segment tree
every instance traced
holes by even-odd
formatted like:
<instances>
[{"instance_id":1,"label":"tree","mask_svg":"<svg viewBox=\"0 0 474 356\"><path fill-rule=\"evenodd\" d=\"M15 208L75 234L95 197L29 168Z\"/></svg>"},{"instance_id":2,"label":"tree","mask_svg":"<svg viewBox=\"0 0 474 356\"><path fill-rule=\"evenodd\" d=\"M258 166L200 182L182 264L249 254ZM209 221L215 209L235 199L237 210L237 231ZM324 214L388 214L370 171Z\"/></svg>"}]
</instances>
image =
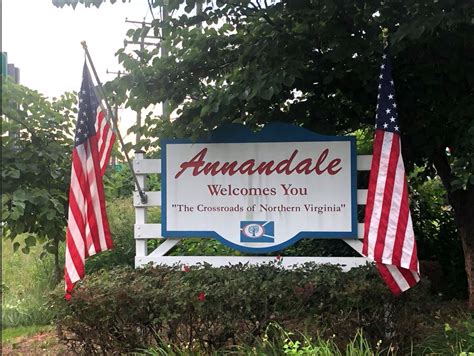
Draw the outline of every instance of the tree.
<instances>
[{"instance_id":1,"label":"tree","mask_svg":"<svg viewBox=\"0 0 474 356\"><path fill-rule=\"evenodd\" d=\"M195 11L196 0L155 0L154 6L166 4L169 11L180 9L175 16L163 22L156 19L147 30L162 38L161 46L168 50L169 56L160 59L158 47L129 53L121 49L117 55L129 73L107 87L134 109L165 101L169 102L176 118L173 122L147 117L143 133L151 139L145 144L156 145L153 139L162 135L181 137L201 135L226 122L242 122L255 129L272 120L291 122L324 134L347 133L361 128L370 131L374 121L378 71L382 53L381 28L387 28L390 36L390 49L394 64L394 73L405 160L410 171L414 164L426 168L427 176L440 176L453 210L463 248L469 292L469 307L474 308L474 95L474 3L469 0L424 0L405 2L396 1L292 0L275 1L265 0L218 1L208 3L202 12ZM129 32L131 36L140 36L139 30Z\"/></svg>"},{"instance_id":2,"label":"tree","mask_svg":"<svg viewBox=\"0 0 474 356\"><path fill-rule=\"evenodd\" d=\"M66 5L72 6L74 8L76 7L78 3L84 4L86 8L92 6L101 7L99 6L107 0L52 0L53 5L54 5L58 7L62 7ZM118 0L110 0L111 3L114 3ZM128 0L122 0L122 2L126 2Z\"/></svg>"},{"instance_id":3,"label":"tree","mask_svg":"<svg viewBox=\"0 0 474 356\"><path fill-rule=\"evenodd\" d=\"M56 282L60 280L62 272L59 260L59 244L65 237L65 228L68 205L67 201L70 173L70 155L72 148L72 119L75 109L76 100L74 94L64 94L61 98L50 101L37 92L4 79L2 86L2 224L4 237L12 240L15 251L22 246L17 237L25 235L24 246L20 249L27 254L31 246L42 243L45 251L54 254Z\"/></svg>"}]
</instances>

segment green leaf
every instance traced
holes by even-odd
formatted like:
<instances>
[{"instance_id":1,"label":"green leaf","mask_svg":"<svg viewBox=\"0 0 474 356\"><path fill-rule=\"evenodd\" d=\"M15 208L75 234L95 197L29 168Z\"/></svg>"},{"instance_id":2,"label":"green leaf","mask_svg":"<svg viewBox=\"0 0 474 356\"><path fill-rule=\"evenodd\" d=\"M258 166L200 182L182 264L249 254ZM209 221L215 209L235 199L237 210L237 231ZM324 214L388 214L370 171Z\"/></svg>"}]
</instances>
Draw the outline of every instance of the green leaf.
<instances>
[{"instance_id":1,"label":"green leaf","mask_svg":"<svg viewBox=\"0 0 474 356\"><path fill-rule=\"evenodd\" d=\"M275 88L271 87L270 88L263 90L260 94L261 97L266 100L270 100L272 97L274 93L274 89Z\"/></svg>"},{"instance_id":2,"label":"green leaf","mask_svg":"<svg viewBox=\"0 0 474 356\"><path fill-rule=\"evenodd\" d=\"M463 188L463 184L462 180L456 178L451 181L451 187L452 191L455 191Z\"/></svg>"},{"instance_id":3,"label":"green leaf","mask_svg":"<svg viewBox=\"0 0 474 356\"><path fill-rule=\"evenodd\" d=\"M288 86L286 87L290 87L294 84L295 80L295 77L291 75L288 75L284 77L284 82L283 80L284 85Z\"/></svg>"},{"instance_id":4,"label":"green leaf","mask_svg":"<svg viewBox=\"0 0 474 356\"><path fill-rule=\"evenodd\" d=\"M53 210L49 210L46 215L46 218L49 220L53 220L56 216L56 212Z\"/></svg>"},{"instance_id":5,"label":"green leaf","mask_svg":"<svg viewBox=\"0 0 474 356\"><path fill-rule=\"evenodd\" d=\"M250 92L250 90L251 89L247 88L242 92L240 93L239 98L239 99L244 100L246 100L247 99Z\"/></svg>"},{"instance_id":6,"label":"green leaf","mask_svg":"<svg viewBox=\"0 0 474 356\"><path fill-rule=\"evenodd\" d=\"M12 169L7 172L8 176L14 179L16 179L20 178L20 171L16 169Z\"/></svg>"},{"instance_id":7,"label":"green leaf","mask_svg":"<svg viewBox=\"0 0 474 356\"><path fill-rule=\"evenodd\" d=\"M326 85L330 84L333 80L334 79L332 75L328 75L326 76L325 76L323 80L323 84Z\"/></svg>"},{"instance_id":8,"label":"green leaf","mask_svg":"<svg viewBox=\"0 0 474 356\"><path fill-rule=\"evenodd\" d=\"M35 246L36 244L36 238L32 235L28 235L25 240L25 242L26 246L31 247L31 246Z\"/></svg>"},{"instance_id":9,"label":"green leaf","mask_svg":"<svg viewBox=\"0 0 474 356\"><path fill-rule=\"evenodd\" d=\"M142 29L136 29L133 34L132 37L132 41L134 42L138 42L140 38L142 33L141 30Z\"/></svg>"},{"instance_id":10,"label":"green leaf","mask_svg":"<svg viewBox=\"0 0 474 356\"><path fill-rule=\"evenodd\" d=\"M211 106L206 104L207 105L204 105L201 109L200 113L200 117L204 117L205 116L211 111Z\"/></svg>"}]
</instances>

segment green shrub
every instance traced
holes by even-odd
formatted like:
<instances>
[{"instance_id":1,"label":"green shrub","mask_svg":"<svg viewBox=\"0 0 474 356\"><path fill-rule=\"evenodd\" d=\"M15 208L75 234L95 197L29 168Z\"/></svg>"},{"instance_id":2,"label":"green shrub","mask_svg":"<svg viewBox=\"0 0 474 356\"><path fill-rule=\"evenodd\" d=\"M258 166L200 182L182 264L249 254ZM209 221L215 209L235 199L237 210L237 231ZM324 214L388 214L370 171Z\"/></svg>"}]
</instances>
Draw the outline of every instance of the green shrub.
<instances>
[{"instance_id":1,"label":"green shrub","mask_svg":"<svg viewBox=\"0 0 474 356\"><path fill-rule=\"evenodd\" d=\"M409 182L411 193L411 210L415 235L417 240L418 256L420 260L431 261L428 265L422 266L422 274L426 275L433 281L432 286L434 291L442 293L447 298L467 298L467 278L465 270L462 244L458 232L452 209L448 203L446 192L439 178L425 180L427 168L415 167L409 178Z\"/></svg>"},{"instance_id":2,"label":"green shrub","mask_svg":"<svg viewBox=\"0 0 474 356\"><path fill-rule=\"evenodd\" d=\"M113 169L108 169L104 177L104 188L107 200L126 198L131 198L135 188L133 178L129 167L127 163L123 162L117 165L121 168L119 170ZM155 191L161 189L161 176L157 174L147 175L145 191Z\"/></svg>"},{"instance_id":3,"label":"green shrub","mask_svg":"<svg viewBox=\"0 0 474 356\"><path fill-rule=\"evenodd\" d=\"M131 198L116 198L107 203L107 212L113 243L112 249L93 256L87 259L86 266L86 274L92 273L101 269L110 269L117 266L125 265L134 266L135 247L134 234L133 229L135 221L135 217L134 210Z\"/></svg>"},{"instance_id":4,"label":"green shrub","mask_svg":"<svg viewBox=\"0 0 474 356\"><path fill-rule=\"evenodd\" d=\"M459 315L451 316L451 320L447 320L443 323L437 326L436 332L426 338L423 344L416 348L416 351L421 354L440 355L448 354L468 356L474 354L474 318L472 314L468 315L459 314Z\"/></svg>"},{"instance_id":5,"label":"green shrub","mask_svg":"<svg viewBox=\"0 0 474 356\"><path fill-rule=\"evenodd\" d=\"M61 337L71 348L88 352L125 352L170 344L204 353L239 344L252 344L259 338L270 323L277 322L290 331L302 331L325 338L333 337L333 342L343 348L360 328L372 346L382 339L384 345L395 345L399 348L409 346L415 340L421 340L443 313L441 302L429 294L429 286L424 282L397 298L392 296L372 266L360 267L345 273L335 266L318 266L311 264L292 270L284 270L277 263L255 267L242 265L217 269L208 266L194 267L184 272L178 267L149 267L141 269L121 268L89 275L78 285L71 301L63 301L62 290L58 291L54 305L58 325L63 332ZM440 314L435 319L435 310Z\"/></svg>"}]
</instances>

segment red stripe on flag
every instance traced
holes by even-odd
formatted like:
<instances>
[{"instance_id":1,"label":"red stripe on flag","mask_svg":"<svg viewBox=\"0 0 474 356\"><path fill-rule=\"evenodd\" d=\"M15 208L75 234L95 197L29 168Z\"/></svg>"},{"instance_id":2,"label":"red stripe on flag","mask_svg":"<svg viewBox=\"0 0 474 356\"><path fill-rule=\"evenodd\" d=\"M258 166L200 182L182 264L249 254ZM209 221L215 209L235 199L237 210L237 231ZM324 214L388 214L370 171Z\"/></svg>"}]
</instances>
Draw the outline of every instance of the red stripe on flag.
<instances>
[{"instance_id":1,"label":"red stripe on flag","mask_svg":"<svg viewBox=\"0 0 474 356\"><path fill-rule=\"evenodd\" d=\"M66 287L66 292L68 293L72 292L73 286L74 285L69 276L68 269L68 268L66 265L64 268L65 281Z\"/></svg>"},{"instance_id":2,"label":"red stripe on flag","mask_svg":"<svg viewBox=\"0 0 474 356\"><path fill-rule=\"evenodd\" d=\"M103 165L102 166L102 175L104 175L108 164L113 146L114 145L116 136L115 135L108 125L107 126L107 137L108 139L106 149L104 152L105 156Z\"/></svg>"},{"instance_id":3,"label":"red stripe on flag","mask_svg":"<svg viewBox=\"0 0 474 356\"><path fill-rule=\"evenodd\" d=\"M374 259L378 261L382 260L384 249L389 217L390 217L392 202L393 202L392 197L393 194L395 177L398 163L399 153L399 138L392 135L391 149L390 150L387 177L385 182L385 186L382 207L378 229L378 234L375 246L375 250Z\"/></svg>"},{"instance_id":4,"label":"red stripe on flag","mask_svg":"<svg viewBox=\"0 0 474 356\"><path fill-rule=\"evenodd\" d=\"M97 202L99 203L100 211L98 212L102 218L102 223L101 227L103 230L103 235L105 239L106 244L104 250L112 247L112 242L110 234L109 226L108 221L106 218L105 200L105 196L103 186L102 175L100 171L99 162L98 160L93 160L95 177L97 188L98 198ZM91 152L93 157L98 156L97 145L93 142L97 140L94 136L91 140ZM102 246L99 250L95 251L102 251Z\"/></svg>"},{"instance_id":5,"label":"red stripe on flag","mask_svg":"<svg viewBox=\"0 0 474 356\"><path fill-rule=\"evenodd\" d=\"M417 247L415 243L412 250L412 254L410 262L410 270L414 271L418 271L419 269L417 254Z\"/></svg>"},{"instance_id":6,"label":"red stripe on flag","mask_svg":"<svg viewBox=\"0 0 474 356\"><path fill-rule=\"evenodd\" d=\"M83 261L84 251L80 251L77 247L75 242L76 236L70 233L70 229L67 229L66 242L66 248L70 255L71 256L72 264L69 268L73 267L80 279L84 276L84 265Z\"/></svg>"},{"instance_id":7,"label":"red stripe on flag","mask_svg":"<svg viewBox=\"0 0 474 356\"><path fill-rule=\"evenodd\" d=\"M399 285L392 274L388 269L387 266L381 263L376 263L377 268L382 278L389 288L394 295L400 295L402 291L399 286Z\"/></svg>"},{"instance_id":8,"label":"red stripe on flag","mask_svg":"<svg viewBox=\"0 0 474 356\"><path fill-rule=\"evenodd\" d=\"M368 252L368 237L371 220L373 211L375 194L380 164L380 158L382 149L382 145L384 137L384 132L377 130L375 134L374 141L373 157L372 159L367 198L365 213L364 235L363 246L363 254L367 256Z\"/></svg>"},{"instance_id":9,"label":"red stripe on flag","mask_svg":"<svg viewBox=\"0 0 474 356\"><path fill-rule=\"evenodd\" d=\"M99 142L99 155L101 158L104 152L105 152L105 148L107 143L107 136L108 130L104 129L105 122L104 116L102 112L98 115L98 124L97 135L99 138L98 142Z\"/></svg>"},{"instance_id":10,"label":"red stripe on flag","mask_svg":"<svg viewBox=\"0 0 474 356\"><path fill-rule=\"evenodd\" d=\"M70 214L69 218L75 219L74 220L79 230L80 235L83 240L85 240L85 222L81 213L80 212L82 208L78 204L76 200L75 196L71 190L71 192L69 198L69 214Z\"/></svg>"},{"instance_id":11,"label":"red stripe on flag","mask_svg":"<svg viewBox=\"0 0 474 356\"><path fill-rule=\"evenodd\" d=\"M411 287L417 283L417 281L414 276L412 271L411 271L408 269L403 268L399 268L399 270L403 276L410 287Z\"/></svg>"},{"instance_id":12,"label":"red stripe on flag","mask_svg":"<svg viewBox=\"0 0 474 356\"><path fill-rule=\"evenodd\" d=\"M113 145L115 141L115 136L103 113L99 112L97 116L96 132L97 132L99 151L98 149L99 154L100 170L102 175L104 175L107 167Z\"/></svg>"},{"instance_id":13,"label":"red stripe on flag","mask_svg":"<svg viewBox=\"0 0 474 356\"><path fill-rule=\"evenodd\" d=\"M96 168L98 158L97 151L97 140L95 136L89 138L89 142L85 145L88 157L87 160L87 176L89 188L89 194L86 195L87 207L87 214L88 224L91 231L91 235L94 248L94 252L88 251L92 255L101 251L99 231L102 227L100 226L96 216L97 212L97 207L99 196L97 193L99 183L97 179ZM102 185L102 181L100 181L100 185Z\"/></svg>"},{"instance_id":14,"label":"red stripe on flag","mask_svg":"<svg viewBox=\"0 0 474 356\"><path fill-rule=\"evenodd\" d=\"M400 265L402 257L405 238L406 235L409 210L408 202L406 198L402 198L402 199L396 233L392 257L392 264L396 265ZM406 179L404 179L403 196L406 196L407 188L407 184Z\"/></svg>"}]
</instances>

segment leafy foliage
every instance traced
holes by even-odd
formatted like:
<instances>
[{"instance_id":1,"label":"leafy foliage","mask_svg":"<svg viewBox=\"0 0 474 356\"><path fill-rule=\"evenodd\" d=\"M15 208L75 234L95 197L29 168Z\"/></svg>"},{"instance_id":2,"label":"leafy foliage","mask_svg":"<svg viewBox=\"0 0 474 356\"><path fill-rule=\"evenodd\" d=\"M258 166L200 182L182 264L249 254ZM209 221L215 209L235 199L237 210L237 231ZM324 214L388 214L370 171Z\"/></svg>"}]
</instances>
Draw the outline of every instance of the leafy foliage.
<instances>
[{"instance_id":1,"label":"leafy foliage","mask_svg":"<svg viewBox=\"0 0 474 356\"><path fill-rule=\"evenodd\" d=\"M426 178L426 167L415 167L409 178L411 190L411 209L417 243L419 259L426 261L437 261L422 263L422 273L428 276L432 282L434 290L445 294L448 298L455 297L465 298L466 292L466 274L462 257L462 245L458 233L451 207L448 202L447 195L439 178L435 177L434 179Z\"/></svg>"},{"instance_id":2,"label":"leafy foliage","mask_svg":"<svg viewBox=\"0 0 474 356\"><path fill-rule=\"evenodd\" d=\"M364 134L371 135L377 91L377 78L382 49L381 29L388 29L399 115L401 121L403 154L409 172L416 167L425 167L424 180L439 175L453 211L445 213L448 219L454 218L463 248L470 299L470 307L474 308L474 122L474 36L474 3L469 0L368 1L298 0L268 1L252 0L205 2L203 11L196 11L196 0L155 0L153 6L165 6L176 14L163 21L155 20L145 30L146 34L160 38L160 48L150 47L142 51L118 50L118 59L129 73L107 85L107 89L118 100L135 109L140 109L162 102L169 103L174 121L147 114L142 128L134 128L145 136L142 148L155 149L160 138L195 137L205 134L222 123L241 122L255 129L271 121L291 122L324 134L347 134L362 129ZM127 34L133 39L143 36L142 29L134 29ZM431 229L427 224L419 223L417 227ZM161 48L169 55L161 56ZM459 242L449 238L457 247ZM95 0L84 0L89 5Z\"/></svg>"},{"instance_id":3,"label":"leafy foliage","mask_svg":"<svg viewBox=\"0 0 474 356\"><path fill-rule=\"evenodd\" d=\"M379 340L399 348L409 347L410 343L426 336L426 330L439 319L454 324L456 317L453 310L444 309L437 298L428 294L425 282L398 298L392 296L371 266L365 266L343 273L338 267L309 265L289 271L282 269L277 263L255 267L243 265L223 268L199 267L150 267L142 269L120 268L87 276L78 286L70 302L63 300L61 289L53 302L63 339L76 351L114 353L127 352L157 345L173 345L202 353L224 348L228 345L251 344L264 334L269 323L277 322L292 332L303 329L311 333L319 333L324 339L335 334L334 343L345 343L360 327L373 346Z\"/></svg>"},{"instance_id":4,"label":"leafy foliage","mask_svg":"<svg viewBox=\"0 0 474 356\"><path fill-rule=\"evenodd\" d=\"M59 241L64 240L64 230L67 212L67 199L70 171L70 153L72 149L72 118L75 112L76 99L73 94L67 93L57 99L48 100L37 92L5 80L2 85L2 215L4 237L14 240L19 234L26 234L22 251L26 254L37 242L44 243L45 251L57 254ZM20 248L20 241L14 241L14 250Z\"/></svg>"},{"instance_id":5,"label":"leafy foliage","mask_svg":"<svg viewBox=\"0 0 474 356\"><path fill-rule=\"evenodd\" d=\"M108 170L104 178L104 188L107 200L131 197L135 188L133 178L129 167L127 163L120 163L121 170ZM161 189L161 177L156 174L150 174L146 180L147 184L146 185L145 190L150 191L156 191Z\"/></svg>"},{"instance_id":6,"label":"leafy foliage","mask_svg":"<svg viewBox=\"0 0 474 356\"><path fill-rule=\"evenodd\" d=\"M127 164L122 164L122 169L117 171L108 172L103 178L105 194L106 194L106 200L110 200L124 198L128 198L132 196L134 189L134 184L132 175L129 168Z\"/></svg>"},{"instance_id":7,"label":"leafy foliage","mask_svg":"<svg viewBox=\"0 0 474 356\"><path fill-rule=\"evenodd\" d=\"M175 16L163 21L156 20L145 31L161 38L161 47L166 49L169 55L161 58L158 47L130 53L123 49L118 51L118 57L129 73L108 85L108 90L129 106L136 109L167 101L173 114L174 122L148 115L141 130L148 141L145 147L155 148L159 137L197 137L226 122L242 122L256 129L271 121L291 122L324 134L347 134L355 131L371 137L377 90L377 78L382 49L381 29L386 28L390 36L390 51L393 59L399 117L401 121L403 154L409 172L416 166L425 168L424 178L439 176L453 210L445 215L454 216L463 246L466 271L470 290L474 292L474 224L472 218L474 202L474 90L474 40L471 35L474 29L474 2L465 0L422 0L414 2L344 1L218 1L206 4L202 12L195 11L195 0L156 1L154 5L165 5L170 11L180 9ZM139 36L138 30L130 30L129 36ZM474 309L474 293L470 292L471 306Z\"/></svg>"},{"instance_id":8,"label":"leafy foliage","mask_svg":"<svg viewBox=\"0 0 474 356\"><path fill-rule=\"evenodd\" d=\"M74 9L79 3L84 4L85 7L90 7L92 6L99 7L107 0L52 0L53 5L57 7L64 7L65 5L72 6ZM109 1L113 4L117 2L117 0L111 0ZM127 0L122 0L123 3L127 2Z\"/></svg>"},{"instance_id":9,"label":"leafy foliage","mask_svg":"<svg viewBox=\"0 0 474 356\"><path fill-rule=\"evenodd\" d=\"M86 266L86 274L92 273L101 269L112 269L117 266L134 266L135 248L135 241L133 237L134 213L131 198L111 199L107 205L107 213L113 241L113 247L112 249L93 256L87 259Z\"/></svg>"},{"instance_id":10,"label":"leafy foliage","mask_svg":"<svg viewBox=\"0 0 474 356\"><path fill-rule=\"evenodd\" d=\"M410 151L417 150L410 158L430 156L435 149L458 146L456 155L469 156L458 164L462 171L471 166L469 153L472 149L472 123L470 119L473 75L465 75L474 64L466 50L474 45L467 35L472 28L473 5L465 1L425 1L403 4L392 2L381 4L376 1L363 2L297 1L269 2L267 7L259 1L219 2L208 5L200 15L194 12L195 1L166 1L169 11L184 6L185 13L165 22L156 21L145 31L164 37L161 45L169 51L169 58L159 58L158 48L132 53L119 50L119 59L131 74L116 80L116 94L136 109L168 100L178 116L173 126L150 117L146 123L148 137L160 137L159 133L173 131L176 136L193 136L228 121L244 122L254 127L272 120L296 122L321 133L347 132L373 122L378 70L382 47L380 37L381 27L387 27L392 35L392 51L395 56L395 72L402 126L407 137L420 137L420 141L410 140ZM437 137L431 140L432 135L425 135L427 129ZM132 38L141 29L129 32Z\"/></svg>"}]
</instances>

